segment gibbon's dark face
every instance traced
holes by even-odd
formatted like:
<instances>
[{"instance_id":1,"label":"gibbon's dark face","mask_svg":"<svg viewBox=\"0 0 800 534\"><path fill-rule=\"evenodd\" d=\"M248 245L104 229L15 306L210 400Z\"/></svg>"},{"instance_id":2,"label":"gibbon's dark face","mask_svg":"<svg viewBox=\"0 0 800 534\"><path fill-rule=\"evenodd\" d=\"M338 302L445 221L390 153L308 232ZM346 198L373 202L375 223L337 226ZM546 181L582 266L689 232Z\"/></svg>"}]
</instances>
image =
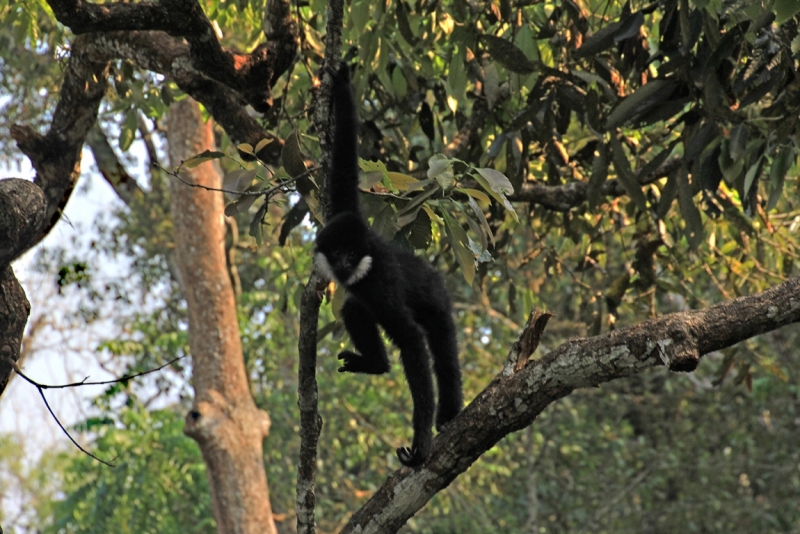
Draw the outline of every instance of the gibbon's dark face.
<instances>
[{"instance_id":1,"label":"gibbon's dark face","mask_svg":"<svg viewBox=\"0 0 800 534\"><path fill-rule=\"evenodd\" d=\"M358 215L351 213L341 213L335 217L318 233L315 250L315 263L319 271L338 283L348 287L353 285L365 277L369 273L372 266L373 257L369 254L368 239L368 230Z\"/></svg>"}]
</instances>

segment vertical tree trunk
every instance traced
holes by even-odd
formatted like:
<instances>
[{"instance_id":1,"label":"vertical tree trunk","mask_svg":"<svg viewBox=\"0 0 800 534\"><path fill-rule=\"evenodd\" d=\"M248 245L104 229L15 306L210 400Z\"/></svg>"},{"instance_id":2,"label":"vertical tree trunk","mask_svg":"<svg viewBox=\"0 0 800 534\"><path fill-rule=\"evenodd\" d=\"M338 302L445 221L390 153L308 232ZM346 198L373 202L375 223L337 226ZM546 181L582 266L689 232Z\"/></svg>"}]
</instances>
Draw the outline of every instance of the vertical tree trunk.
<instances>
[{"instance_id":1,"label":"vertical tree trunk","mask_svg":"<svg viewBox=\"0 0 800 534\"><path fill-rule=\"evenodd\" d=\"M193 408L186 417L185 433L197 441L202 451L210 482L215 516L220 534L276 533L263 462L262 442L268 433L270 422L268 415L255 406L250 391L243 359L233 292L227 271L224 253L224 222L222 194L188 186L174 179L170 183L170 198L178 263L184 285L189 315L190 347L192 356L195 399ZM203 124L198 104L189 97L171 107L167 120L169 155L172 167L176 167L184 160L205 150L215 150L211 122ZM214 188L221 187L221 172L215 162L208 162L181 173L186 181Z\"/></svg>"}]
</instances>

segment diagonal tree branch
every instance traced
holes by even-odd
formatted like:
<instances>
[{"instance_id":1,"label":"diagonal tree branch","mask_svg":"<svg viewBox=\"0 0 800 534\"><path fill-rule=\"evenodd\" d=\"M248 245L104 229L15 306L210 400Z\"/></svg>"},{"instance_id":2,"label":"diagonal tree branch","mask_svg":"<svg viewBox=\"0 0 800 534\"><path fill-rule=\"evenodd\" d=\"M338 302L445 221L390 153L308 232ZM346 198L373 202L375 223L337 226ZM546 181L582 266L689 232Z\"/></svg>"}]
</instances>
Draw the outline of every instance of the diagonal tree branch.
<instances>
[{"instance_id":1,"label":"diagonal tree branch","mask_svg":"<svg viewBox=\"0 0 800 534\"><path fill-rule=\"evenodd\" d=\"M117 31L163 31L172 36L185 38L189 44L188 51L193 67L208 77L238 92L258 112L267 112L272 104L271 88L279 76L284 73L293 62L298 46L298 29L290 14L290 2L286 0L269 2L266 17L278 25L279 30L271 33L267 42L258 45L252 53L244 54L223 48L211 23L197 0L163 0L159 2L94 4L80 0L48 0L58 20L78 35L97 32L107 33Z\"/></svg>"},{"instance_id":2,"label":"diagonal tree branch","mask_svg":"<svg viewBox=\"0 0 800 534\"><path fill-rule=\"evenodd\" d=\"M189 48L185 43L162 32L110 32L88 35L87 48L96 58L110 59L129 59L141 68L166 76L175 82L180 89L205 106L217 122L236 143L245 142L255 146L263 139L273 140L258 155L259 159L271 164L278 164L283 145L283 141L268 132L249 114L238 93L220 82L210 79L194 67L190 59Z\"/></svg>"},{"instance_id":3,"label":"diagonal tree branch","mask_svg":"<svg viewBox=\"0 0 800 534\"><path fill-rule=\"evenodd\" d=\"M79 36L75 41L71 55L66 67L59 100L49 131L43 136L24 126L14 125L11 131L20 149L30 160L36 172L34 183L40 187L44 193L47 204L45 216L32 241L28 242L23 251L35 245L46 235L59 219L80 174L80 162L81 150L88 131L96 122L99 105L105 93L108 73L108 61L94 59L85 49L86 39Z\"/></svg>"},{"instance_id":4,"label":"diagonal tree branch","mask_svg":"<svg viewBox=\"0 0 800 534\"><path fill-rule=\"evenodd\" d=\"M599 336L569 341L540 359L530 362L517 373L507 372L497 376L435 441L433 456L418 470L403 468L391 475L380 490L354 514L342 533L395 533L415 513L505 435L526 427L549 405L579 388L591 387L618 378L630 376L663 364L675 371L693 371L701 356L730 346L744 340L800 321L800 278L793 278L764 292L721 303L706 309L671 314Z\"/></svg>"}]
</instances>

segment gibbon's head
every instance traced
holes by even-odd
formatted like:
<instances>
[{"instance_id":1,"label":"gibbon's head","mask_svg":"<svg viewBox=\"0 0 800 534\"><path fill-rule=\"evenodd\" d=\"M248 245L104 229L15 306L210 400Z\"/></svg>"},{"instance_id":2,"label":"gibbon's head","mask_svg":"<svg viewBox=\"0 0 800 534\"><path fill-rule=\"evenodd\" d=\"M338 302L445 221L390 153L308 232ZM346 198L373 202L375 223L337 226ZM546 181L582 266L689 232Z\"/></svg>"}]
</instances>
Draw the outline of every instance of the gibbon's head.
<instances>
[{"instance_id":1,"label":"gibbon's head","mask_svg":"<svg viewBox=\"0 0 800 534\"><path fill-rule=\"evenodd\" d=\"M357 214L346 212L337 215L328 222L323 229L318 232L315 247L315 265L320 272L346 287L351 286L364 278L370 271L373 259L370 254L368 229L362 218Z\"/></svg>"}]
</instances>

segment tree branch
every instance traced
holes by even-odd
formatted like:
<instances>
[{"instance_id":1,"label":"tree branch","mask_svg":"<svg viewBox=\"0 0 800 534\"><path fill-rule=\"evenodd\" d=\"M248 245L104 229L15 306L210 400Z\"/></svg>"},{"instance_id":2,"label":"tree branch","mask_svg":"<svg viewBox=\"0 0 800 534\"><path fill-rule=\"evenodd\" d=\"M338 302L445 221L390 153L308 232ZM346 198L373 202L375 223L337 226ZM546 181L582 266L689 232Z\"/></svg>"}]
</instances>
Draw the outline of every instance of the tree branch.
<instances>
[{"instance_id":1,"label":"tree branch","mask_svg":"<svg viewBox=\"0 0 800 534\"><path fill-rule=\"evenodd\" d=\"M81 150L88 131L96 122L99 105L105 93L108 74L108 60L97 60L86 53L86 38L78 37L75 41L65 71L59 99L49 131L43 136L24 126L14 125L11 132L20 149L30 160L37 173L34 182L43 190L47 203L46 212L35 234L23 250L29 249L40 241L58 221L80 174L80 160Z\"/></svg>"},{"instance_id":2,"label":"tree branch","mask_svg":"<svg viewBox=\"0 0 800 534\"><path fill-rule=\"evenodd\" d=\"M296 492L297 534L312 534L316 532L315 517L315 486L317 467L317 448L322 422L318 409L318 392L316 378L317 338L318 317L322 294L326 284L314 270L304 290L301 300L299 341L298 402L301 414L301 448L298 468ZM325 176L329 176L331 139L330 112L331 75L323 75L322 84L317 94L313 118L320 142L322 168ZM334 66L340 61L341 55L344 8L343 0L330 0L328 5L325 44L325 65ZM324 210L327 214L327 199L323 198Z\"/></svg>"},{"instance_id":3,"label":"tree branch","mask_svg":"<svg viewBox=\"0 0 800 534\"><path fill-rule=\"evenodd\" d=\"M257 155L261 160L270 164L279 164L283 141L265 130L254 117L249 114L238 93L220 82L210 79L192 65L189 48L185 43L162 32L113 32L98 34L90 34L87 46L96 58L113 59L129 59L141 68L166 76L175 82L180 89L204 105L235 143L248 143L255 147L261 139L273 139Z\"/></svg>"},{"instance_id":4,"label":"tree branch","mask_svg":"<svg viewBox=\"0 0 800 534\"><path fill-rule=\"evenodd\" d=\"M656 366L667 365L672 371L693 371L701 356L733 345L741 341L800 321L800 278L794 278L763 292L721 303L706 309L671 314L595 337L571 340L539 359L530 362L517 373L497 376L435 441L433 454L426 464L417 470L402 468L390 476L379 491L354 515L342 532L377 533L395 532L436 494L507 434L527 427L550 404L579 388L592 387L614 379L630 376ZM519 341L512 350L519 350Z\"/></svg>"},{"instance_id":5,"label":"tree branch","mask_svg":"<svg viewBox=\"0 0 800 534\"><path fill-rule=\"evenodd\" d=\"M189 44L188 50L192 65L206 76L237 91L258 112L267 112L272 104L271 88L278 76L286 70L293 60L298 46L297 25L290 24L283 27L280 32L274 32L268 42L258 45L251 54L243 54L223 48L211 23L196 0L162 0L156 3L108 3L100 5L77 0L48 0L57 19L77 34L122 31L163 31L173 36L185 38ZM282 21L289 12L287 0L270 2L268 10L276 13L271 17Z\"/></svg>"},{"instance_id":6,"label":"tree branch","mask_svg":"<svg viewBox=\"0 0 800 534\"><path fill-rule=\"evenodd\" d=\"M114 152L112 147L98 123L94 125L87 136L86 143L91 150L99 171L106 181L114 190L126 205L130 205L137 195L144 195L144 192L136 181L127 171Z\"/></svg>"},{"instance_id":7,"label":"tree branch","mask_svg":"<svg viewBox=\"0 0 800 534\"><path fill-rule=\"evenodd\" d=\"M561 212L565 212L580 206L587 201L588 181L576 181L563 185L553 186L538 182L526 182L521 189L508 197L511 202L527 202L538 205L550 210ZM642 186L647 185L667 176L681 165L682 158L673 156L648 176L641 177L639 181ZM603 197L619 198L628 194L618 179L611 179L603 183L599 194Z\"/></svg>"}]
</instances>

